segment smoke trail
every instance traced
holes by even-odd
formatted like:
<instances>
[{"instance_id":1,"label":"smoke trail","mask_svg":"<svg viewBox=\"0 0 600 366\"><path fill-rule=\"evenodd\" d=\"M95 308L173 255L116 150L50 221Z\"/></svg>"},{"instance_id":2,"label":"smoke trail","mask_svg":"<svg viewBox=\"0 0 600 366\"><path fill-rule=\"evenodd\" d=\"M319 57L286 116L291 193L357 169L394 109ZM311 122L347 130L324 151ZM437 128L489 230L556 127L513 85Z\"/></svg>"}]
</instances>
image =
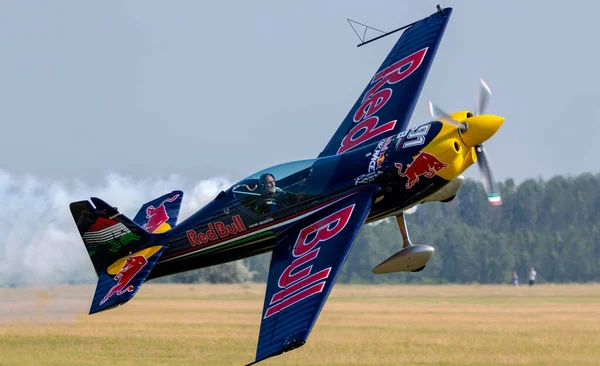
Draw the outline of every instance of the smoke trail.
<instances>
[{"instance_id":1,"label":"smoke trail","mask_svg":"<svg viewBox=\"0 0 600 366\"><path fill-rule=\"evenodd\" d=\"M129 217L133 217L142 204L175 189L181 189L185 192L179 221L186 218L216 196L219 191L227 188L230 184L225 178L214 178L202 181L193 186L180 177L173 175L165 179L151 179L139 180L110 173L101 183L91 185L75 180L64 182L45 180L32 176L14 176L0 169L0 206L4 211L0 218L0 287L31 285L43 285L65 283L95 283L96 277L92 265L68 208L70 202L87 199L91 196L97 196L114 206Z\"/></svg>"}]
</instances>

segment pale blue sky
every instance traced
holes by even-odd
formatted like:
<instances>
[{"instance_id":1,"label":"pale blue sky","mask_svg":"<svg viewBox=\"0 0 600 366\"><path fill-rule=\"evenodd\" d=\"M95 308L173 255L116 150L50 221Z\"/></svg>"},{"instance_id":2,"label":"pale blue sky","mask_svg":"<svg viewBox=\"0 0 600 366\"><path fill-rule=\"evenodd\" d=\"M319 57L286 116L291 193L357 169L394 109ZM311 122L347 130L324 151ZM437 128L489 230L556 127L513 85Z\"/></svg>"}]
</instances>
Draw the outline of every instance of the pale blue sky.
<instances>
[{"instance_id":1,"label":"pale blue sky","mask_svg":"<svg viewBox=\"0 0 600 366\"><path fill-rule=\"evenodd\" d=\"M250 2L152 1L103 2L77 1L4 1L0 13L0 106L3 134L0 167L11 174L29 173L44 179L98 181L111 172L140 179L165 177L173 173L194 181L220 175L232 181L273 164L314 157L321 151L397 39L396 35L357 49L358 40L346 21L348 17L386 31L433 14L437 1L358 1L268 1ZM597 22L600 4L594 2L470 1L441 3L455 8L411 122L411 126L429 121L426 104L429 98L448 111L474 108L478 79L483 76L492 88L493 96L488 112L507 117L504 126L487 145L497 179L540 177L600 170L600 134L597 86L600 81ZM479 178L476 167L467 176Z\"/></svg>"}]
</instances>

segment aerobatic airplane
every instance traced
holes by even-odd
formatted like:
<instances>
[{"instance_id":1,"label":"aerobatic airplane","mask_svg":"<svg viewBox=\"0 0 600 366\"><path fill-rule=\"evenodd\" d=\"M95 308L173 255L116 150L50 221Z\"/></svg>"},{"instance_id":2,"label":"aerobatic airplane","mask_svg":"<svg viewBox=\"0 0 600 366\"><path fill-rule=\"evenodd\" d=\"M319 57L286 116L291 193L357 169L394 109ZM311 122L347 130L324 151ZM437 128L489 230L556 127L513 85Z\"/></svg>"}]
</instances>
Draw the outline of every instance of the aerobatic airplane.
<instances>
[{"instance_id":1,"label":"aerobatic airplane","mask_svg":"<svg viewBox=\"0 0 600 366\"><path fill-rule=\"evenodd\" d=\"M482 144L500 128L505 118L483 114L490 95L489 89L482 80L477 108L474 114L468 111L447 114L430 104L434 120L407 130L408 123L452 12L451 8L438 9L435 13L415 23L405 30L318 158L285 163L262 170L236 183L186 220L175 225L184 192L174 191L144 205L132 221L114 207L97 198L71 203L70 209L98 276L98 282L89 314L113 308L130 300L145 280L241 259L271 251L272 255L267 283L255 362L298 348L305 343L363 224L391 217L397 218L403 244L398 252L373 269L374 274L423 270L434 250L431 246L411 244L403 215L404 211L421 203L453 200L463 181L462 173L475 162L479 162L489 202L495 205L502 203Z\"/></svg>"}]
</instances>

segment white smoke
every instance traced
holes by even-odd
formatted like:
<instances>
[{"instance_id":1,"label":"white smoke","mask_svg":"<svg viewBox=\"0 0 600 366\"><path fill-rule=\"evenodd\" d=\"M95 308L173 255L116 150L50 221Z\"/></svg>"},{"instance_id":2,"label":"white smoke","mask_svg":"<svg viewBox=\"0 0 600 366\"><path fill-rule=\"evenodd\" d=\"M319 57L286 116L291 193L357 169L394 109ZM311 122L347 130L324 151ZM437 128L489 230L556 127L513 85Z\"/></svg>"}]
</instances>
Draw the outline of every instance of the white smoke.
<instances>
[{"instance_id":1,"label":"white smoke","mask_svg":"<svg viewBox=\"0 0 600 366\"><path fill-rule=\"evenodd\" d=\"M96 277L91 262L70 212L69 207L70 202L88 199L92 196L101 198L132 219L142 204L173 190L180 189L185 191L179 221L183 220L215 197L219 191L229 188L230 184L225 178L214 178L202 181L194 185L181 177L173 175L165 179L149 179L139 180L110 173L101 183L90 185L77 180L65 181L54 181L42 179L30 175L16 176L0 169L0 205L3 209L3 213L0 217L0 287L13 286L30 286L66 283L95 283Z\"/></svg>"}]
</instances>

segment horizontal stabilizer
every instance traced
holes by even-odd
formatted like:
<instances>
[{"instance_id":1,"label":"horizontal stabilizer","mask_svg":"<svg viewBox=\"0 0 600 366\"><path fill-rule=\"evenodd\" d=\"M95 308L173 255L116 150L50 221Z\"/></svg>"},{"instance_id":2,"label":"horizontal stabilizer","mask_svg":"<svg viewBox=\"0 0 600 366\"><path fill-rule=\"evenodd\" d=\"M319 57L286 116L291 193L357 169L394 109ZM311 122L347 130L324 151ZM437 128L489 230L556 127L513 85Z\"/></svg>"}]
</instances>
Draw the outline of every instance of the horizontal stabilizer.
<instances>
[{"instance_id":1,"label":"horizontal stabilizer","mask_svg":"<svg viewBox=\"0 0 600 366\"><path fill-rule=\"evenodd\" d=\"M143 205L135 216L133 220L135 223L151 233L162 233L172 228L176 225L182 201L183 195L183 191L172 191Z\"/></svg>"},{"instance_id":2,"label":"horizontal stabilizer","mask_svg":"<svg viewBox=\"0 0 600 366\"><path fill-rule=\"evenodd\" d=\"M104 272L100 273L96 289L90 310L90 314L96 313L105 310L124 304L131 299L135 295L142 284L148 276L162 253L165 247L158 245L141 250L131 254L116 261Z\"/></svg>"},{"instance_id":3,"label":"horizontal stabilizer","mask_svg":"<svg viewBox=\"0 0 600 366\"><path fill-rule=\"evenodd\" d=\"M150 272L165 248L163 245L157 244L154 236L123 215L115 208L98 198L93 197L90 201L82 201L70 203L70 210L98 276L98 283L90 310L90 314L111 308L124 303L133 297Z\"/></svg>"}]
</instances>

